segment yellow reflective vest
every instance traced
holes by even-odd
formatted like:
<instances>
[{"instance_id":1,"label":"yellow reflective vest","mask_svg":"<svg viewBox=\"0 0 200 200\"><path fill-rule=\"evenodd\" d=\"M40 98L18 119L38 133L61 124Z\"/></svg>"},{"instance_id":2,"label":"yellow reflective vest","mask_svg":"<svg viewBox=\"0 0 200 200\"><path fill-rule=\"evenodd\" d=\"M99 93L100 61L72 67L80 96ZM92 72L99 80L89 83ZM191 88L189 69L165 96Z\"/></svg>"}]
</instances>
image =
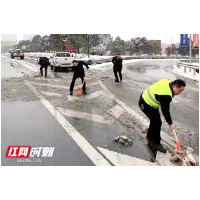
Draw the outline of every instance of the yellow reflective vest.
<instances>
[{"instance_id":1,"label":"yellow reflective vest","mask_svg":"<svg viewBox=\"0 0 200 200\"><path fill-rule=\"evenodd\" d=\"M142 96L145 102L151 106L157 109L159 108L160 104L161 103L157 101L155 97L156 93L158 95L168 95L172 97L173 97L173 95L169 84L170 84L171 81L167 79L161 79L161 80L152 85L143 92Z\"/></svg>"}]
</instances>

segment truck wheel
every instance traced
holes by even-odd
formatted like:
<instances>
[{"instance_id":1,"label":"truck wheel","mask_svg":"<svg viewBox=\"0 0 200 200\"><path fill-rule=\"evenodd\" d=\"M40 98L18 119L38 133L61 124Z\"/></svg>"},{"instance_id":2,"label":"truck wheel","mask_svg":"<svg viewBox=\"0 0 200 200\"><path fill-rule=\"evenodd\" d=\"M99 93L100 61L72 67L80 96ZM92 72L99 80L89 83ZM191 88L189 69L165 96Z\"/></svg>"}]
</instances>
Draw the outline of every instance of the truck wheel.
<instances>
[{"instance_id":1,"label":"truck wheel","mask_svg":"<svg viewBox=\"0 0 200 200\"><path fill-rule=\"evenodd\" d=\"M53 66L51 66L51 70L53 70Z\"/></svg>"}]
</instances>

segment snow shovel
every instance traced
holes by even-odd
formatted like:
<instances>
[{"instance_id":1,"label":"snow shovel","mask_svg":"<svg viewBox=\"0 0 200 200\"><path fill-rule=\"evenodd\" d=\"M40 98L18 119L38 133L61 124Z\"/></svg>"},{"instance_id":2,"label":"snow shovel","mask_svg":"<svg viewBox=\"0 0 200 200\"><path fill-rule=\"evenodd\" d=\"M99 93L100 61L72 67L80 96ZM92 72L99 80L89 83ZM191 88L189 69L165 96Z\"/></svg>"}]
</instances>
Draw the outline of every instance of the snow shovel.
<instances>
[{"instance_id":1,"label":"snow shovel","mask_svg":"<svg viewBox=\"0 0 200 200\"><path fill-rule=\"evenodd\" d=\"M175 129L173 129L173 131L176 143L178 152L181 153L183 153L183 150L181 148L180 143L178 139L177 135L175 131Z\"/></svg>"}]
</instances>

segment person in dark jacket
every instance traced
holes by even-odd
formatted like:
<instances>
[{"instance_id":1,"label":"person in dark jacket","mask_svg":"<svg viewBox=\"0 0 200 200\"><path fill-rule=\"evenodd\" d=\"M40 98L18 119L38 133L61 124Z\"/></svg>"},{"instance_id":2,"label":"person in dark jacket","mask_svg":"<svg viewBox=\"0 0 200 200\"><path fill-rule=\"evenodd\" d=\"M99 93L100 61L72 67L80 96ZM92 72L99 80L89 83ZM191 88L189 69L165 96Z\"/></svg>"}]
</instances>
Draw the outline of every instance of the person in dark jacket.
<instances>
[{"instance_id":1,"label":"person in dark jacket","mask_svg":"<svg viewBox=\"0 0 200 200\"><path fill-rule=\"evenodd\" d=\"M140 98L139 102L139 106L140 108L146 115L150 120L150 123L147 134L147 139L149 146L152 150L156 150L161 152L166 153L166 149L160 143L161 139L160 135L162 122L160 117L159 108L161 105L161 109L163 114L166 121L169 125L171 132L174 128L170 113L170 102L171 102L174 95L178 95L183 91L186 86L186 83L182 80L178 79L172 82L170 80L166 79L161 79L161 80L152 85L143 92Z\"/></svg>"},{"instance_id":2,"label":"person in dark jacket","mask_svg":"<svg viewBox=\"0 0 200 200\"><path fill-rule=\"evenodd\" d=\"M120 81L121 83L122 81L122 72L121 74L122 68L122 59L120 54L117 54L117 56L113 57L112 61L114 65L113 66L113 70L115 77L115 82L119 83L118 73L119 73Z\"/></svg>"},{"instance_id":3,"label":"person in dark jacket","mask_svg":"<svg viewBox=\"0 0 200 200\"><path fill-rule=\"evenodd\" d=\"M73 77L72 80L70 87L70 95L73 95L73 90L75 82L77 78L81 78L83 84L84 81L83 88L83 94L87 94L86 91L86 83L84 82L85 78L85 75L83 65L87 68L88 71L89 67L86 62L82 61L73 60L72 64L73 64L72 70L74 71Z\"/></svg>"},{"instance_id":4,"label":"person in dark jacket","mask_svg":"<svg viewBox=\"0 0 200 200\"><path fill-rule=\"evenodd\" d=\"M47 72L48 66L50 63L49 64L49 59L46 57L40 57L39 60L39 64L41 65L40 69L41 77L43 76L43 68L45 68L45 77L47 77Z\"/></svg>"}]
</instances>

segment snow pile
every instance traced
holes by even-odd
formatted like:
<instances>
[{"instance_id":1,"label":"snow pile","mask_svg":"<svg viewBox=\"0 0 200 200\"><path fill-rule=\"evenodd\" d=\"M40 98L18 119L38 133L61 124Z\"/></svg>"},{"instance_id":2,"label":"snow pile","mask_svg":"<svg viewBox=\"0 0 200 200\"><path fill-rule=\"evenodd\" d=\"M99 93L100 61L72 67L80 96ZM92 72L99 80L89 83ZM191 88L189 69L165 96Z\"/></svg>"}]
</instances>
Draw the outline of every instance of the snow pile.
<instances>
[{"instance_id":1,"label":"snow pile","mask_svg":"<svg viewBox=\"0 0 200 200\"><path fill-rule=\"evenodd\" d=\"M171 157L170 161L173 163L179 163L180 166L197 166L199 165L197 161L195 159L192 154L193 150L192 148L188 147L187 150L182 151L184 152L177 152L179 151L175 150L175 156Z\"/></svg>"},{"instance_id":2,"label":"snow pile","mask_svg":"<svg viewBox=\"0 0 200 200\"><path fill-rule=\"evenodd\" d=\"M174 73L187 78L194 80L199 81L199 73L195 73L195 75L193 75L193 70L192 68L190 73L190 70L187 66L186 69L186 73L184 73L184 67L180 66L180 67L181 68L177 67L177 65L174 65L173 71ZM197 64L198 67L198 63L195 64L195 65Z\"/></svg>"},{"instance_id":3,"label":"snow pile","mask_svg":"<svg viewBox=\"0 0 200 200\"><path fill-rule=\"evenodd\" d=\"M117 143L122 144L127 146L128 145L132 145L133 142L134 141L125 135L121 135L116 137L115 137L114 141Z\"/></svg>"}]
</instances>

